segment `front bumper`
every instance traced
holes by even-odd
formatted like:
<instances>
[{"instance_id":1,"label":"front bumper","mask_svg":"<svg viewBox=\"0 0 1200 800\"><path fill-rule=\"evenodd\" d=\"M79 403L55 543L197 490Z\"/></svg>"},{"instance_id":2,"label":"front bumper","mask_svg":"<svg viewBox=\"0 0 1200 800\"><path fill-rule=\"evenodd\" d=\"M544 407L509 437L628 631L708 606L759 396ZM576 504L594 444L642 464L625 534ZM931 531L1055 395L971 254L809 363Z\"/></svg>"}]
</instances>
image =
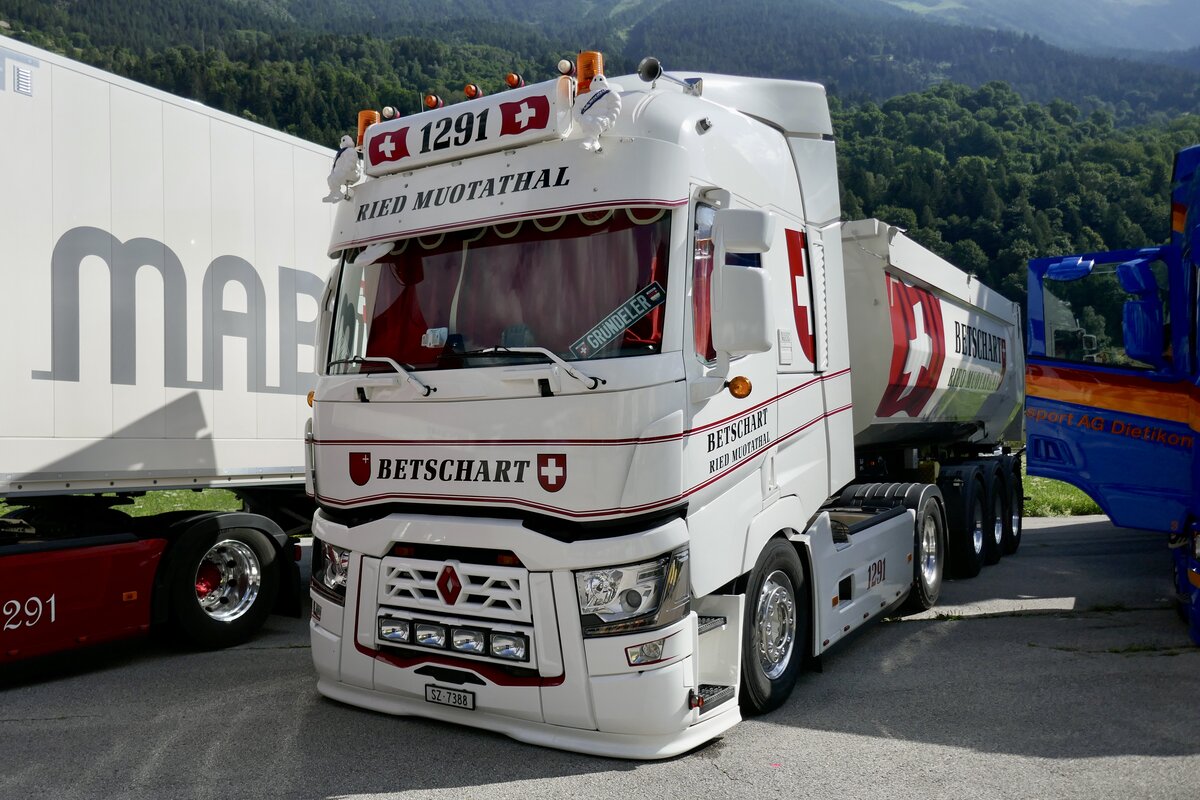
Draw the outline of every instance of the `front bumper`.
<instances>
[{"instance_id":1,"label":"front bumper","mask_svg":"<svg viewBox=\"0 0 1200 800\"><path fill-rule=\"evenodd\" d=\"M347 601L343 608L314 591L314 617L310 622L313 658L323 696L385 713L421 716L501 732L521 741L597 755L642 759L661 758L683 753L724 732L741 719L736 700L705 709L691 708L690 697L701 688L696 613L662 629L586 640L582 635L573 570L649 559L686 544L686 525L679 519L633 536L576 543L555 542L510 521L396 515L349 530L318 515L313 532L321 539L352 550ZM381 614L525 634L530 643L527 661L517 663L496 658L385 643L378 637L377 620ZM500 548L517 554L521 570L489 570L452 560L468 588L452 605L428 586L439 565L389 555L394 542L418 545L432 542L444 550ZM472 694L472 711L426 701L426 687L433 685ZM630 667L625 649L661 638L664 650L654 664Z\"/></svg>"}]
</instances>

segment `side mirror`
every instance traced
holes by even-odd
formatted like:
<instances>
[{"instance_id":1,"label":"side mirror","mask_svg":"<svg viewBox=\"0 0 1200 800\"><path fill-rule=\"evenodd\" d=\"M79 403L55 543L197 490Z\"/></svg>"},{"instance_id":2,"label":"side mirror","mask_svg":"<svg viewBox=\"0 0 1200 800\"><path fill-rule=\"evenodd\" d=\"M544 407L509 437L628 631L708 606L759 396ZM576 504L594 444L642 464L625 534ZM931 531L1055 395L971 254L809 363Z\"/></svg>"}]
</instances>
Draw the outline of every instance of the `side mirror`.
<instances>
[{"instance_id":1,"label":"side mirror","mask_svg":"<svg viewBox=\"0 0 1200 800\"><path fill-rule=\"evenodd\" d=\"M714 269L711 287L712 333L714 349L732 356L770 351L775 330L771 305L771 278L764 268L733 266L725 264L727 253L762 253L769 249L774 236L775 218L770 212L744 209L725 209L715 212L713 227Z\"/></svg>"},{"instance_id":2,"label":"side mirror","mask_svg":"<svg viewBox=\"0 0 1200 800\"><path fill-rule=\"evenodd\" d=\"M1164 331L1160 305L1158 301L1130 300L1123 305L1123 330L1125 351L1129 357L1150 365L1157 369L1165 365L1163 346Z\"/></svg>"},{"instance_id":3,"label":"side mirror","mask_svg":"<svg viewBox=\"0 0 1200 800\"><path fill-rule=\"evenodd\" d=\"M1073 281L1088 276L1092 270L1094 262L1078 257L1072 257L1051 264L1045 271L1045 277L1051 280L1060 281Z\"/></svg>"}]
</instances>

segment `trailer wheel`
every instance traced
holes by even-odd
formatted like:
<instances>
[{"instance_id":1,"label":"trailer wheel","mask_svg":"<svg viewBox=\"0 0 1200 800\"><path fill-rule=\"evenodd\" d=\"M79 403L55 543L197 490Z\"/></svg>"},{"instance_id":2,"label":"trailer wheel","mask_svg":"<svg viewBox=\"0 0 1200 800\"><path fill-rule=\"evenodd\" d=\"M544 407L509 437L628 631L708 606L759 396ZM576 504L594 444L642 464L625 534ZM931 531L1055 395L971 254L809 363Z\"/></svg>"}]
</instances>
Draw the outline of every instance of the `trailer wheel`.
<instances>
[{"instance_id":1,"label":"trailer wheel","mask_svg":"<svg viewBox=\"0 0 1200 800\"><path fill-rule=\"evenodd\" d=\"M904 605L904 612L917 613L932 608L938 600L944 572L946 533L941 507L937 500L938 493L935 487L925 494L919 507L915 509L914 576L913 586Z\"/></svg>"},{"instance_id":2,"label":"trailer wheel","mask_svg":"<svg viewBox=\"0 0 1200 800\"><path fill-rule=\"evenodd\" d=\"M976 469L966 470L960 486L948 484L941 487L947 504L947 518L949 533L950 564L953 578L970 578L978 575L984 564L984 522L983 487L978 479Z\"/></svg>"},{"instance_id":3,"label":"trailer wheel","mask_svg":"<svg viewBox=\"0 0 1200 800\"><path fill-rule=\"evenodd\" d=\"M1022 536L1024 499L1022 480L1018 461L1008 482L1009 500L1007 522L1004 529L1001 549L1004 555L1011 555L1016 553L1020 545Z\"/></svg>"},{"instance_id":4,"label":"trailer wheel","mask_svg":"<svg viewBox=\"0 0 1200 800\"><path fill-rule=\"evenodd\" d=\"M245 642L263 625L273 606L279 582L279 571L274 546L262 532L247 528L222 530L189 530L175 546L167 588L173 633L189 644L207 649L218 649Z\"/></svg>"},{"instance_id":5,"label":"trailer wheel","mask_svg":"<svg viewBox=\"0 0 1200 800\"><path fill-rule=\"evenodd\" d=\"M742 665L742 683L739 700L747 713L761 714L779 707L791 693L803 660L801 649L808 636L809 611L803 568L794 546L785 539L772 539L763 551L749 577L746 600Z\"/></svg>"},{"instance_id":6,"label":"trailer wheel","mask_svg":"<svg viewBox=\"0 0 1200 800\"><path fill-rule=\"evenodd\" d=\"M999 562L1002 556L1003 538L1008 516L1009 494L1004 474L997 463L985 461L981 466L981 473L984 477L984 547L983 552L985 565L993 565Z\"/></svg>"}]
</instances>

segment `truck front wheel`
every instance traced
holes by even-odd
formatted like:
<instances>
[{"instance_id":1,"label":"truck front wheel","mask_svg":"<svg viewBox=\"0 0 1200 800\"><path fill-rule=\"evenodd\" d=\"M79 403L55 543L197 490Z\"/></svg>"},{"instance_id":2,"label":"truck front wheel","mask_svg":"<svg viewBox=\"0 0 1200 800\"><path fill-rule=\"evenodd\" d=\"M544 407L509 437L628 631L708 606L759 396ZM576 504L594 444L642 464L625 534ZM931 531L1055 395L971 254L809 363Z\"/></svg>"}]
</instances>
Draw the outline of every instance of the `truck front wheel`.
<instances>
[{"instance_id":1,"label":"truck front wheel","mask_svg":"<svg viewBox=\"0 0 1200 800\"><path fill-rule=\"evenodd\" d=\"M913 586L903 608L908 612L917 613L932 608L938 600L944 571L946 537L942 509L937 498L940 494L936 488L931 487L915 510L915 540L914 577Z\"/></svg>"},{"instance_id":2,"label":"truck front wheel","mask_svg":"<svg viewBox=\"0 0 1200 800\"><path fill-rule=\"evenodd\" d=\"M791 693L803 660L800 648L807 639L809 615L803 568L794 546L785 539L773 539L764 550L750 574L746 598L740 703L746 712L759 715L779 707Z\"/></svg>"},{"instance_id":3,"label":"truck front wheel","mask_svg":"<svg viewBox=\"0 0 1200 800\"><path fill-rule=\"evenodd\" d=\"M172 630L187 643L206 649L219 649L244 642L260 628L270 613L279 584L279 572L274 546L262 532L253 529L240 528L214 531L190 530L180 540L173 555L167 589L169 596Z\"/></svg>"}]
</instances>

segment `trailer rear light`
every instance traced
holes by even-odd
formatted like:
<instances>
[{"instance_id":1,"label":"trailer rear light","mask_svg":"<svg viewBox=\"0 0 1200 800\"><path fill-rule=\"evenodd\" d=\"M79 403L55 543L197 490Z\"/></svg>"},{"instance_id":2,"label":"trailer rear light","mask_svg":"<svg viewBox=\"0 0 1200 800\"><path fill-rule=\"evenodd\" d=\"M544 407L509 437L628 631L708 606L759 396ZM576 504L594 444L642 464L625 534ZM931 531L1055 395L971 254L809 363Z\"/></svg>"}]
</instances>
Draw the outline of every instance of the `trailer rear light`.
<instances>
[{"instance_id":1,"label":"trailer rear light","mask_svg":"<svg viewBox=\"0 0 1200 800\"><path fill-rule=\"evenodd\" d=\"M444 626L427 623L416 623L414 638L416 644L427 647L440 648L444 648L446 643L447 632Z\"/></svg>"}]
</instances>

